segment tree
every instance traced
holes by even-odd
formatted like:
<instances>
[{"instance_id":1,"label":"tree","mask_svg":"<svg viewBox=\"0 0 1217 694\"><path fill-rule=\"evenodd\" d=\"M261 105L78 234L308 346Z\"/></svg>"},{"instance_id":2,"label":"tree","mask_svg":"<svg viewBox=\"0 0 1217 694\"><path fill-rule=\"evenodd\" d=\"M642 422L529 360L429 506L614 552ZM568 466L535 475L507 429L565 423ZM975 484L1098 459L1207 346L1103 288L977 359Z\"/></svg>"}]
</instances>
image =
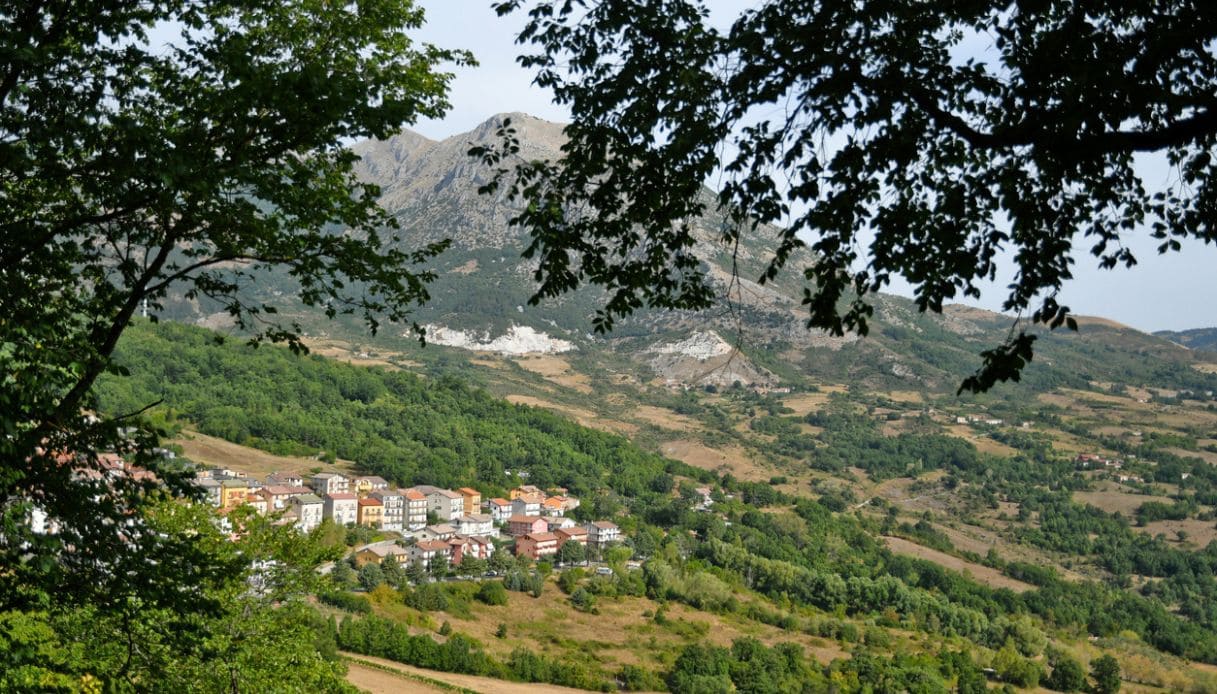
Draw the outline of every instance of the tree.
<instances>
[{"instance_id":1,"label":"tree","mask_svg":"<svg viewBox=\"0 0 1217 694\"><path fill-rule=\"evenodd\" d=\"M385 575L380 565L370 561L358 570L358 580L360 585L364 590L369 592L382 585L385 581Z\"/></svg>"},{"instance_id":2,"label":"tree","mask_svg":"<svg viewBox=\"0 0 1217 694\"><path fill-rule=\"evenodd\" d=\"M578 542L572 541L566 541L559 549L556 555L556 559L560 564L567 565L572 565L582 563L586 558L586 551L583 545Z\"/></svg>"},{"instance_id":3,"label":"tree","mask_svg":"<svg viewBox=\"0 0 1217 694\"><path fill-rule=\"evenodd\" d=\"M298 328L248 292L251 275L274 270L294 284L299 299L330 314L358 313L374 330L380 320L405 321L411 306L425 298L429 273L417 267L442 247L400 251L394 221L375 205L376 189L356 183L345 141L389 135L404 124L443 113L448 75L435 69L440 62L467 62L467 55L412 43L406 33L422 24L422 13L408 0L328 3L306 0L269 4L238 1L133 3L105 1L89 5L37 2L9 5L0 32L0 247L0 478L0 611L85 605L134 628L143 614L157 614L161 631L185 635L198 620L225 610L209 586L239 575L248 558L203 556L194 532L154 533L146 509L169 496L195 493L184 476L155 453L156 437L137 416L98 420L91 411L93 383L106 371L120 373L110 360L119 338L141 308L157 311L168 297L198 302L228 315L257 340L285 341L299 351ZM114 474L110 451L156 475ZM30 517L45 514L57 533L38 532Z\"/></svg>"},{"instance_id":4,"label":"tree","mask_svg":"<svg viewBox=\"0 0 1217 694\"><path fill-rule=\"evenodd\" d=\"M1083 691L1086 687L1086 674L1081 664L1074 659L1063 654L1052 659L1052 672L1045 682L1046 686L1056 691L1063 692Z\"/></svg>"},{"instance_id":5,"label":"tree","mask_svg":"<svg viewBox=\"0 0 1217 694\"><path fill-rule=\"evenodd\" d=\"M1097 694L1114 694L1120 690L1121 684L1121 676L1119 664L1114 657L1106 654L1091 663L1091 677L1094 681L1093 691Z\"/></svg>"},{"instance_id":6,"label":"tree","mask_svg":"<svg viewBox=\"0 0 1217 694\"><path fill-rule=\"evenodd\" d=\"M500 173L484 189L524 200L512 222L532 233L527 255L538 263L538 300L559 295L585 280L609 287L610 295L594 322L600 331L642 306L704 310L718 295L694 253L693 220L715 207L728 218L719 235L729 253L756 235L772 249L751 280L770 281L792 260L800 263L809 328L866 334L873 308L868 296L901 277L912 286L919 309L936 311L956 296L979 297L982 283L996 278L1000 253L1009 253L1016 271L1003 307L1036 325L1077 327L1058 294L1071 275L1075 244L1084 244L1102 268L1136 263L1123 239L1145 226L1164 252L1179 249L1181 239L1217 240L1210 212L1217 199L1212 151L1217 141L1217 65L1210 59L1217 26L1204 2L1136 0L1086 8L1068 0L1021 4L820 3L768 0L738 15L726 30L719 30L702 0L563 2L555 0L503 0L495 5L501 15L528 8L528 18L517 40L529 51L518 60L572 112L561 162L521 161L508 123L502 145L472 151ZM984 352L981 368L960 387L975 392L1020 375L1036 340L1020 317L1006 342ZM1145 185L1135 158L1156 152L1174 172L1165 186ZM989 51L974 56L977 36L993 37ZM715 193L702 186L713 177L724 181Z\"/></svg>"}]
</instances>

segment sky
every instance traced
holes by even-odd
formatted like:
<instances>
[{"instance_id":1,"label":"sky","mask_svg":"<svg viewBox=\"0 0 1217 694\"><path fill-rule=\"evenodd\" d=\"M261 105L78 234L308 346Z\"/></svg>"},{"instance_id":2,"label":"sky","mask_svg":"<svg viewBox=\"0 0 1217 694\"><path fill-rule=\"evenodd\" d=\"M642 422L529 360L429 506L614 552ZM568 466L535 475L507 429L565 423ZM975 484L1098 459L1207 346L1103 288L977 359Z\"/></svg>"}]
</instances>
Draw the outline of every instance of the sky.
<instances>
[{"instance_id":1,"label":"sky","mask_svg":"<svg viewBox=\"0 0 1217 694\"><path fill-rule=\"evenodd\" d=\"M1146 331L1217 327L1217 247L1196 242L1184 243L1182 252L1159 255L1156 250L1157 243L1142 231L1126 241L1140 262L1135 268L1106 271L1081 247L1075 254L1074 279L1066 284L1057 300L1077 314L1102 316ZM417 3L427 11L427 24L415 34L417 39L448 48L462 48L472 51L480 64L476 67L456 68L450 96L452 108L444 119L419 122L413 129L435 140L466 132L498 113L519 111L559 123L568 119L568 111L552 103L550 93L531 85L532 74L516 65L517 48L513 39L523 21L518 17L498 18L487 0L421 0ZM1010 273L988 287L982 287L982 299L965 303L999 311ZM742 7L756 5L755 0L712 0L711 5L716 21L725 21ZM1155 176L1166 175L1159 163L1149 162L1145 167L1147 185L1153 185ZM909 295L907 286L892 286L893 293Z\"/></svg>"}]
</instances>

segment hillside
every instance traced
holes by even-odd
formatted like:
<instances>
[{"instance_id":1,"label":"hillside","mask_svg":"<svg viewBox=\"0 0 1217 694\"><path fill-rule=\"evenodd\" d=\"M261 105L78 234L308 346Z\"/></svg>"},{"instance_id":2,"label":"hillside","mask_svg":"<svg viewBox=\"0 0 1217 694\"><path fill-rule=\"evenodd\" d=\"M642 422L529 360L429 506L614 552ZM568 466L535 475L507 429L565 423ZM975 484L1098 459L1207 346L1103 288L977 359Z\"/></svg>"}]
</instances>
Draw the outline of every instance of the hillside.
<instances>
[{"instance_id":1,"label":"hillside","mask_svg":"<svg viewBox=\"0 0 1217 694\"><path fill-rule=\"evenodd\" d=\"M681 672L708 657L742 678L741 652L767 663L778 653L801 653L779 681L812 685L836 677L926 678L945 687L979 667L997 667L1012 682L1043 681L1065 658L1085 663L1107 652L1119 658L1130 691L1210 691L1217 683L1186 660L1217 662L1217 622L1208 607L1217 596L1216 566L1207 546L1217 502L1217 439L1217 408L1207 403L1115 384L1045 394L1023 405L995 397L982 402L954 402L928 392L819 389L764 394L745 389L677 393L631 383L583 382L541 358L457 361L463 350L428 348L429 360L413 368L392 354L365 355L391 365L367 368L234 343L218 347L208 332L182 326L138 324L122 341L118 357L132 375L102 381L98 403L109 412L164 398L150 416L171 430L186 428L285 455L348 459L343 465L403 482L472 485L485 495L505 493L509 469L539 484L565 486L627 530L629 552L642 569L615 564L609 577L562 571L536 580L525 566L503 605L482 603L477 582L444 583L442 600L420 586L368 593L371 617L343 617L335 637L340 647L434 669L586 687L613 680L685 691ZM549 409L583 411L593 425L625 431L630 439L582 428L566 417L505 402L451 374L459 369L471 375L504 372L493 384L546 395ZM207 449L235 468L290 462L214 445ZM415 650L449 632L472 654L455 660ZM1122 458L1118 468L1080 463L1079 452ZM694 484L714 488L710 511L694 506ZM613 418L592 410L594 399L620 403ZM772 682L756 691L786 691L786 685ZM409 650L392 650L395 639L409 639Z\"/></svg>"},{"instance_id":2,"label":"hillside","mask_svg":"<svg viewBox=\"0 0 1217 694\"><path fill-rule=\"evenodd\" d=\"M1210 352L1217 352L1217 328L1200 328L1181 331L1159 331L1154 333L1155 335L1192 349Z\"/></svg>"}]
</instances>

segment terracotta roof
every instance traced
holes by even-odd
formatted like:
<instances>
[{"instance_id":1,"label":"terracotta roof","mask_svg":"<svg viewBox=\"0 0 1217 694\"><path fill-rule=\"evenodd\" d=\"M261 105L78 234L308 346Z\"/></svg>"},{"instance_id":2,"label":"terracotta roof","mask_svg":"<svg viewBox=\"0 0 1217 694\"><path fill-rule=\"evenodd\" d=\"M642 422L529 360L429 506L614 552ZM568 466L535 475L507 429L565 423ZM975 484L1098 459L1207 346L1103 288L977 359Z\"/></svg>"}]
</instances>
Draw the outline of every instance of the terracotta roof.
<instances>
[{"instance_id":1,"label":"terracotta roof","mask_svg":"<svg viewBox=\"0 0 1217 694\"><path fill-rule=\"evenodd\" d=\"M540 520L545 520L540 516L516 515L512 515L507 519L509 523L528 523L530 524Z\"/></svg>"},{"instance_id":2,"label":"terracotta roof","mask_svg":"<svg viewBox=\"0 0 1217 694\"><path fill-rule=\"evenodd\" d=\"M447 550L449 546L447 542L443 541L436 540L432 541L421 541L417 543L417 547L425 551L436 551Z\"/></svg>"},{"instance_id":3,"label":"terracotta roof","mask_svg":"<svg viewBox=\"0 0 1217 694\"><path fill-rule=\"evenodd\" d=\"M611 522L605 521L595 521L590 524L600 529L618 529L617 525Z\"/></svg>"},{"instance_id":4,"label":"terracotta roof","mask_svg":"<svg viewBox=\"0 0 1217 694\"><path fill-rule=\"evenodd\" d=\"M555 533L560 533L570 537L581 535L586 535L588 531L584 528L579 526L575 526L567 528L559 528Z\"/></svg>"},{"instance_id":5,"label":"terracotta roof","mask_svg":"<svg viewBox=\"0 0 1217 694\"><path fill-rule=\"evenodd\" d=\"M412 489L406 489L403 494L407 499L416 501L419 500L425 500L426 496L420 492L416 490Z\"/></svg>"},{"instance_id":6,"label":"terracotta roof","mask_svg":"<svg viewBox=\"0 0 1217 694\"><path fill-rule=\"evenodd\" d=\"M376 506L383 507L383 503L379 499L369 498L363 498L358 500L358 506Z\"/></svg>"},{"instance_id":7,"label":"terracotta roof","mask_svg":"<svg viewBox=\"0 0 1217 694\"><path fill-rule=\"evenodd\" d=\"M356 495L352 493L334 493L325 495L329 499L334 501L353 500L359 499Z\"/></svg>"},{"instance_id":8,"label":"terracotta roof","mask_svg":"<svg viewBox=\"0 0 1217 694\"><path fill-rule=\"evenodd\" d=\"M276 485L270 485L263 487L261 491L273 496L288 495L298 493L301 488Z\"/></svg>"},{"instance_id":9,"label":"terracotta roof","mask_svg":"<svg viewBox=\"0 0 1217 694\"><path fill-rule=\"evenodd\" d=\"M564 505L564 501L556 497L550 497L544 501L543 505L549 508L562 508Z\"/></svg>"},{"instance_id":10,"label":"terracotta roof","mask_svg":"<svg viewBox=\"0 0 1217 694\"><path fill-rule=\"evenodd\" d=\"M490 505L506 506L510 506L512 502L505 499L499 498L494 498L489 501Z\"/></svg>"},{"instance_id":11,"label":"terracotta roof","mask_svg":"<svg viewBox=\"0 0 1217 694\"><path fill-rule=\"evenodd\" d=\"M558 538L554 533L534 533L523 536L523 539L527 539L536 542L556 541Z\"/></svg>"},{"instance_id":12,"label":"terracotta roof","mask_svg":"<svg viewBox=\"0 0 1217 694\"><path fill-rule=\"evenodd\" d=\"M467 487L460 487L457 491L463 495L474 496L480 496L480 492L471 488Z\"/></svg>"}]
</instances>

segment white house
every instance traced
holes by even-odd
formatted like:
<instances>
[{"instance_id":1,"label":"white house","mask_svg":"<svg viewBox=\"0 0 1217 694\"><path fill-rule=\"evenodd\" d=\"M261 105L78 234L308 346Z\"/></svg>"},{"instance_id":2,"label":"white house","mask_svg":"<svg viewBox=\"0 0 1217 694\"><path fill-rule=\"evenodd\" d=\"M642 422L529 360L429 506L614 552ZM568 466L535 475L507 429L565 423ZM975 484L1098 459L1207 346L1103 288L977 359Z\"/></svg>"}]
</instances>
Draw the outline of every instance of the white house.
<instances>
[{"instance_id":1,"label":"white house","mask_svg":"<svg viewBox=\"0 0 1217 694\"><path fill-rule=\"evenodd\" d=\"M424 494L415 489L398 490L404 499L404 516L405 529L412 531L422 529L427 523L428 502Z\"/></svg>"},{"instance_id":2,"label":"white house","mask_svg":"<svg viewBox=\"0 0 1217 694\"><path fill-rule=\"evenodd\" d=\"M303 532L308 532L320 525L323 519L324 506L322 499L313 494L304 494L291 497L288 501L288 512L295 520L295 526Z\"/></svg>"},{"instance_id":3,"label":"white house","mask_svg":"<svg viewBox=\"0 0 1217 694\"><path fill-rule=\"evenodd\" d=\"M615 524L608 521L595 521L587 524L588 538L589 544L593 544L602 547L607 544L620 540L620 528Z\"/></svg>"},{"instance_id":4,"label":"white house","mask_svg":"<svg viewBox=\"0 0 1217 694\"><path fill-rule=\"evenodd\" d=\"M464 515L464 497L457 492L428 485L420 485L413 488L427 498L428 512L434 513L440 521L454 520Z\"/></svg>"},{"instance_id":5,"label":"white house","mask_svg":"<svg viewBox=\"0 0 1217 694\"><path fill-rule=\"evenodd\" d=\"M488 514L473 514L460 517L457 522L459 533L463 535L478 536L486 536L494 533L494 527L492 517Z\"/></svg>"},{"instance_id":6,"label":"white house","mask_svg":"<svg viewBox=\"0 0 1217 694\"><path fill-rule=\"evenodd\" d=\"M358 523L358 497L351 493L336 493L324 495L324 517L331 519L339 526Z\"/></svg>"},{"instance_id":7,"label":"white house","mask_svg":"<svg viewBox=\"0 0 1217 694\"><path fill-rule=\"evenodd\" d=\"M343 475L336 473L319 473L314 475L310 480L310 485L316 494L321 495L341 493L346 493L350 492L350 481Z\"/></svg>"},{"instance_id":8,"label":"white house","mask_svg":"<svg viewBox=\"0 0 1217 694\"><path fill-rule=\"evenodd\" d=\"M369 496L380 501L383 506L383 519L381 529L388 531L401 532L405 526L405 499L403 495L394 490L383 489L372 491Z\"/></svg>"},{"instance_id":9,"label":"white house","mask_svg":"<svg viewBox=\"0 0 1217 694\"><path fill-rule=\"evenodd\" d=\"M512 501L512 507L513 511L512 515L537 516L541 515L541 511L543 499L530 495L518 497Z\"/></svg>"}]
</instances>

